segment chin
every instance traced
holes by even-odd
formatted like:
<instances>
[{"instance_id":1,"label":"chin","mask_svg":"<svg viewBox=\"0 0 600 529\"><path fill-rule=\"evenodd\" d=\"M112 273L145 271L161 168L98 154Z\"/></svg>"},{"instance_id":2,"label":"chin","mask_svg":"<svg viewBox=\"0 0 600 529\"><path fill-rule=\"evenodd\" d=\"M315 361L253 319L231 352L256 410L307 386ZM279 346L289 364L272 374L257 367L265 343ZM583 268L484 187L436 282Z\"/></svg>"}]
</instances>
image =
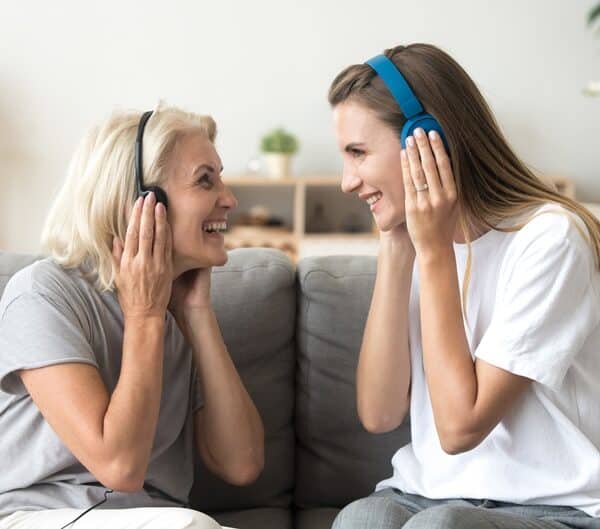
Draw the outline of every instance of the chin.
<instances>
[{"instance_id":1,"label":"chin","mask_svg":"<svg viewBox=\"0 0 600 529\"><path fill-rule=\"evenodd\" d=\"M228 256L227 252L224 247L220 250L212 249L198 258L198 262L203 262L205 267L212 266L222 266L226 264L228 260Z\"/></svg>"}]
</instances>

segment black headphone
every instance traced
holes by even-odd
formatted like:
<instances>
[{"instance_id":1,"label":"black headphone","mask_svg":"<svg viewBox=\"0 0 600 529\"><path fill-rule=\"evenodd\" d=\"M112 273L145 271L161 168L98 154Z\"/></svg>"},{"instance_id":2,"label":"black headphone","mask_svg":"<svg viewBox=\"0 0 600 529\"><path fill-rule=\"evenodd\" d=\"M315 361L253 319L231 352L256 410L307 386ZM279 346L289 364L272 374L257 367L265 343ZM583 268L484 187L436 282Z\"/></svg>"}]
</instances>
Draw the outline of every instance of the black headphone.
<instances>
[{"instance_id":1,"label":"black headphone","mask_svg":"<svg viewBox=\"0 0 600 529\"><path fill-rule=\"evenodd\" d=\"M146 197L150 192L154 192L157 202L164 204L165 208L168 206L168 201L166 193L160 186L151 186L146 188L143 183L143 147L142 142L144 129L147 122L153 113L153 111L147 111L141 116L138 128L135 146L135 174L137 197Z\"/></svg>"}]
</instances>

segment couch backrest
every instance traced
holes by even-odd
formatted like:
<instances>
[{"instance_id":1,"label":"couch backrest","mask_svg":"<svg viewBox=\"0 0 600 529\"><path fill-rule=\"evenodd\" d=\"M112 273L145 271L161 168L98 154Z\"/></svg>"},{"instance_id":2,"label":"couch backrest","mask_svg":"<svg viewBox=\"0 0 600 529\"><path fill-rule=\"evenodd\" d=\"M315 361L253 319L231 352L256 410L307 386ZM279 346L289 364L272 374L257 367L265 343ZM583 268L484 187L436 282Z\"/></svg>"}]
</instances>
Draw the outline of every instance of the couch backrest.
<instances>
[{"instance_id":1,"label":"couch backrest","mask_svg":"<svg viewBox=\"0 0 600 529\"><path fill-rule=\"evenodd\" d=\"M369 308L376 272L376 258L366 256L305 258L298 265L299 298L297 324L297 352L298 358L295 425L297 438L295 503L302 508L335 506L341 507L356 499L371 494L377 482L391 475L391 458L395 451L409 441L410 434L408 421L390 433L376 435L368 433L360 424L356 410L355 375L364 326Z\"/></svg>"},{"instance_id":2,"label":"couch backrest","mask_svg":"<svg viewBox=\"0 0 600 529\"><path fill-rule=\"evenodd\" d=\"M20 254L0 251L0 296L1 296L10 278L16 272L41 258L41 256L30 255L26 254Z\"/></svg>"},{"instance_id":3,"label":"couch backrest","mask_svg":"<svg viewBox=\"0 0 600 529\"><path fill-rule=\"evenodd\" d=\"M209 512L257 507L287 507L291 505L294 482L294 460L295 442L293 422L295 369L295 347L296 291L294 266L281 251L267 249L241 249L230 252L227 265L213 269L211 294L214 308L228 349L244 383L262 416L266 437L264 471L254 484L241 488L228 485L208 471L201 462L197 462L195 483L190 496L190 504L201 511ZM13 254L8 252L0 252L0 296L12 274L36 260L39 256Z\"/></svg>"},{"instance_id":4,"label":"couch backrest","mask_svg":"<svg viewBox=\"0 0 600 529\"><path fill-rule=\"evenodd\" d=\"M294 453L295 443L293 423L295 366L296 360L294 336L296 315L296 291L294 267L284 253L270 249L240 249L229 252L229 260L226 266L213 269L211 295L213 304L227 348L248 391L261 415L265 429L265 468L255 484L241 488L228 485L208 472L200 462L197 466L196 477L190 499L192 506L206 512L257 507L286 507L290 505L294 481Z\"/></svg>"}]
</instances>

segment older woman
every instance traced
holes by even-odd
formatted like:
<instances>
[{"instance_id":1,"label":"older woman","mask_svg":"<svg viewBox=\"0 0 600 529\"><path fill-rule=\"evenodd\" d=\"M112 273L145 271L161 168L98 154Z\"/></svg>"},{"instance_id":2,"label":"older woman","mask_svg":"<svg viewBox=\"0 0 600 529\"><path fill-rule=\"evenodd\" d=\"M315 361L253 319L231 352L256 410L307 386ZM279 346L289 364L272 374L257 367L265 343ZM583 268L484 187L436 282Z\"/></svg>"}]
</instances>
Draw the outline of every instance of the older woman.
<instances>
[{"instance_id":1,"label":"older woman","mask_svg":"<svg viewBox=\"0 0 600 529\"><path fill-rule=\"evenodd\" d=\"M10 281L0 304L0 444L0 527L61 527L110 494L103 508L84 514L76 527L219 527L207 515L185 508L192 483L195 450L210 470L232 484L243 485L255 480L263 466L263 424L226 350L210 301L210 267L226 263L223 235L229 211L237 201L221 179L222 164L214 145L216 129L213 119L166 106L142 115L130 112L116 113L86 136L75 153L66 181L52 207L42 237L51 256L20 271Z\"/></svg>"}]
</instances>

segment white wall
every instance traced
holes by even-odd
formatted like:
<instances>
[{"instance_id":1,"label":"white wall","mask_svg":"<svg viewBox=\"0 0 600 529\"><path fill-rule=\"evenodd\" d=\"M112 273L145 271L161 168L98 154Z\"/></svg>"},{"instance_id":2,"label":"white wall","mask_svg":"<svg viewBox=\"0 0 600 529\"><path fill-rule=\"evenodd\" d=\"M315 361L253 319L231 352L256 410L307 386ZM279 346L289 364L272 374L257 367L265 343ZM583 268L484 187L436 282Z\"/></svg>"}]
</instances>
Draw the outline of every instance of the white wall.
<instances>
[{"instance_id":1,"label":"white wall","mask_svg":"<svg viewBox=\"0 0 600 529\"><path fill-rule=\"evenodd\" d=\"M299 135L303 147L295 162L296 173L337 172L341 166L332 135L330 111L326 102L327 87L334 76L345 65L362 61L392 45L420 41L435 43L450 52L470 73L489 100L514 147L526 161L542 171L569 175L575 180L580 198L600 202L600 98L583 97L580 90L591 78L600 79L600 39L595 39L584 22L593 0L414 0L332 0L174 1L168 2L120 0L86 1L1 0L0 25L0 248L18 251L37 251L41 223L78 139L89 126L116 107L147 109L160 98L192 110L213 114L220 126L219 147L227 173L244 172L248 159L256 155L259 136L268 129L281 123Z\"/></svg>"}]
</instances>

